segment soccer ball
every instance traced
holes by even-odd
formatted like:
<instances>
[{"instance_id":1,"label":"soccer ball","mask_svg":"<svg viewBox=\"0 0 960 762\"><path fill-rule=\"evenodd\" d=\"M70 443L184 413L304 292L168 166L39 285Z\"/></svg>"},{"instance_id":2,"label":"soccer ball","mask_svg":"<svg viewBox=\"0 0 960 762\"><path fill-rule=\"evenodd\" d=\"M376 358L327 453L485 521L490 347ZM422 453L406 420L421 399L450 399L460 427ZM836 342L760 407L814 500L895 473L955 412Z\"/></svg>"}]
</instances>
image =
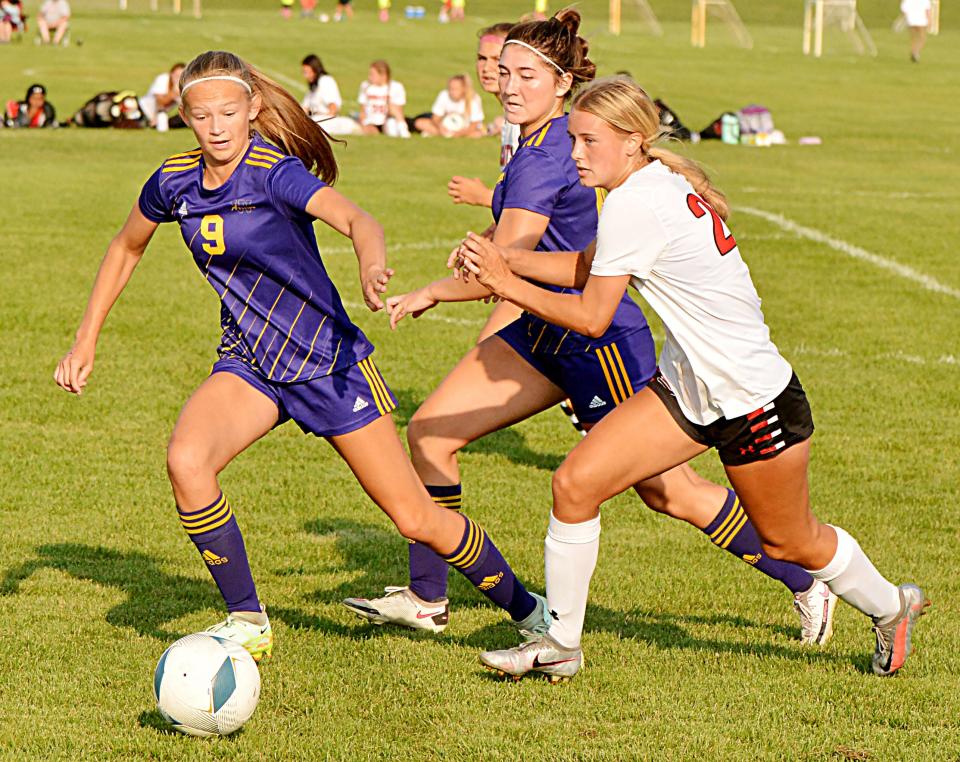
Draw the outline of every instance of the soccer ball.
<instances>
[{"instance_id":1,"label":"soccer ball","mask_svg":"<svg viewBox=\"0 0 960 762\"><path fill-rule=\"evenodd\" d=\"M466 125L466 121L462 114L454 113L449 113L443 117L441 124L449 132L453 133L461 131Z\"/></svg>"},{"instance_id":2,"label":"soccer ball","mask_svg":"<svg viewBox=\"0 0 960 762\"><path fill-rule=\"evenodd\" d=\"M324 13L320 13L318 17L318 18L321 23L327 23L330 21L330 17L328 14Z\"/></svg>"},{"instance_id":3,"label":"soccer ball","mask_svg":"<svg viewBox=\"0 0 960 762\"><path fill-rule=\"evenodd\" d=\"M260 691L260 676L255 662L246 650L237 643L206 633L196 633L177 640L161 656L154 673L154 691L159 711L175 729L186 734L203 737L229 734L240 728L252 715L258 703Z\"/></svg>"}]
</instances>

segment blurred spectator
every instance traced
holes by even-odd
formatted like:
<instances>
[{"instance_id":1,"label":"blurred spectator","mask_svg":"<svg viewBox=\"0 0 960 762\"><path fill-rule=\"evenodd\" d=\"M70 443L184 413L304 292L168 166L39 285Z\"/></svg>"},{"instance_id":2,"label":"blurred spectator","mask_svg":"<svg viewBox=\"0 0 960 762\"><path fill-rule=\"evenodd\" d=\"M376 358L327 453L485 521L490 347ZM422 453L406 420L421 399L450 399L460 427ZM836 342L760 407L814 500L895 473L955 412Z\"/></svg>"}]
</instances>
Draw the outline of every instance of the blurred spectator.
<instances>
[{"instance_id":1,"label":"blurred spectator","mask_svg":"<svg viewBox=\"0 0 960 762\"><path fill-rule=\"evenodd\" d=\"M165 120L179 122L179 119L170 120L169 111L178 107L180 103L179 81L185 65L183 62L179 62L174 64L168 72L160 74L155 78L147 93L139 99L142 112L151 127L158 127L158 117L161 122Z\"/></svg>"},{"instance_id":2,"label":"blurred spectator","mask_svg":"<svg viewBox=\"0 0 960 762\"><path fill-rule=\"evenodd\" d=\"M406 103L406 95L404 87L400 82L392 80L390 67L385 60L377 60L370 64L367 80L361 84L358 99L361 108L360 115L360 123L365 134L383 133L395 137L409 137L409 130L403 114L403 107Z\"/></svg>"},{"instance_id":3,"label":"blurred spectator","mask_svg":"<svg viewBox=\"0 0 960 762\"><path fill-rule=\"evenodd\" d=\"M420 115L414 119L414 129L425 135L441 135L445 137L482 137L484 133L484 116L480 96L474 92L467 76L462 74L451 77L448 81L447 87L437 95L430 113Z\"/></svg>"},{"instance_id":4,"label":"blurred spectator","mask_svg":"<svg viewBox=\"0 0 960 762\"><path fill-rule=\"evenodd\" d=\"M317 2L317 0L300 0L301 9L300 14L301 19L309 18L313 17Z\"/></svg>"},{"instance_id":5,"label":"blurred spectator","mask_svg":"<svg viewBox=\"0 0 960 762\"><path fill-rule=\"evenodd\" d=\"M21 0L0 0L0 43L9 43L14 32L21 34L25 31L24 15Z\"/></svg>"},{"instance_id":6,"label":"blurred spectator","mask_svg":"<svg viewBox=\"0 0 960 762\"><path fill-rule=\"evenodd\" d=\"M925 44L928 30L931 20L930 16L932 8L930 0L902 0L900 7L910 31L911 47L910 59L916 63L920 61L920 54Z\"/></svg>"},{"instance_id":7,"label":"blurred spectator","mask_svg":"<svg viewBox=\"0 0 960 762\"><path fill-rule=\"evenodd\" d=\"M70 6L67 0L45 0L41 6L37 19L37 23L42 42L46 44L51 43L51 32L54 32L53 44L61 44L69 28L69 22L71 14Z\"/></svg>"},{"instance_id":8,"label":"blurred spectator","mask_svg":"<svg viewBox=\"0 0 960 762\"><path fill-rule=\"evenodd\" d=\"M4 124L8 127L25 127L29 128L56 127L57 125L54 107L46 99L46 88L40 84L33 84L27 90L24 101L11 100L7 104Z\"/></svg>"},{"instance_id":9,"label":"blurred spectator","mask_svg":"<svg viewBox=\"0 0 960 762\"><path fill-rule=\"evenodd\" d=\"M360 125L352 119L339 115L342 101L339 89L335 80L326 70L318 56L311 54L302 59L302 73L308 85L308 90L301 103L306 113L315 121L321 124L324 130L332 135L357 134L362 131Z\"/></svg>"},{"instance_id":10,"label":"blurred spectator","mask_svg":"<svg viewBox=\"0 0 960 762\"><path fill-rule=\"evenodd\" d=\"M334 22L340 22L345 14L347 18L353 19L353 10L351 0L338 0L334 15Z\"/></svg>"}]
</instances>

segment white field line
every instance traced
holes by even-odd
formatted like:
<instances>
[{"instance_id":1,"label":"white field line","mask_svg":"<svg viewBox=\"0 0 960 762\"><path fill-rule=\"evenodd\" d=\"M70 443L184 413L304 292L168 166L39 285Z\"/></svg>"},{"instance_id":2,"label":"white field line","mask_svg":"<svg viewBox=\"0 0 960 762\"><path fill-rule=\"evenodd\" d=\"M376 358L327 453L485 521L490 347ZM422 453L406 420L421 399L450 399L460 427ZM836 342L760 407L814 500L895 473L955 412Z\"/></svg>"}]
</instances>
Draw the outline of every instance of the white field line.
<instances>
[{"instance_id":1,"label":"white field line","mask_svg":"<svg viewBox=\"0 0 960 762\"><path fill-rule=\"evenodd\" d=\"M891 191L837 190L819 190L797 191L791 190L790 195L794 196L799 195L823 197L822 196L850 197L850 196L876 198L895 199L941 199L954 198L959 194L955 192L925 192ZM775 189L751 186L739 188L739 192L751 194L761 194L773 197L779 195L781 191Z\"/></svg>"},{"instance_id":2,"label":"white field line","mask_svg":"<svg viewBox=\"0 0 960 762\"><path fill-rule=\"evenodd\" d=\"M942 283L935 278L894 260L889 259L847 242L833 237L817 229L803 226L781 215L752 207L738 206L734 210L750 215L762 218L783 230L815 242L820 243L848 256L871 264L917 284L931 291L960 299L960 290Z\"/></svg>"},{"instance_id":3,"label":"white field line","mask_svg":"<svg viewBox=\"0 0 960 762\"><path fill-rule=\"evenodd\" d=\"M446 262L446 257L453 248L460 243L460 239L435 239L431 240L394 244L387 242L388 263L393 252L436 250L438 254L443 256L442 262ZM318 246L321 256L326 255L354 254L353 246L345 245L336 246Z\"/></svg>"}]
</instances>

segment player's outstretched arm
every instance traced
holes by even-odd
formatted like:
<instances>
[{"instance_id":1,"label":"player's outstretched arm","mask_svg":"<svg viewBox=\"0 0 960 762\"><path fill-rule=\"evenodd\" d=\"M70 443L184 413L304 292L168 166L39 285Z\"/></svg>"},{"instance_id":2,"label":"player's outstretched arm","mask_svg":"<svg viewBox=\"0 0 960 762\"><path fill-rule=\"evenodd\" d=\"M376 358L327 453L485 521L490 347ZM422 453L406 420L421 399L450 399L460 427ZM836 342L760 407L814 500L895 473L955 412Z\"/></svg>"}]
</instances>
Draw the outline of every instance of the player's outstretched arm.
<instances>
[{"instance_id":1,"label":"player's outstretched arm","mask_svg":"<svg viewBox=\"0 0 960 762\"><path fill-rule=\"evenodd\" d=\"M495 294L552 323L591 337L599 337L607 330L630 280L630 276L590 276L584 286L582 294L559 294L539 287L515 275L502 257L501 248L477 235L470 235L464 243L464 265L478 280Z\"/></svg>"},{"instance_id":2,"label":"player's outstretched arm","mask_svg":"<svg viewBox=\"0 0 960 762\"><path fill-rule=\"evenodd\" d=\"M383 229L373 217L351 201L331 188L325 187L315 193L307 204L307 213L324 222L351 240L358 260L362 292L366 304L371 311L378 311L384 307L381 295L386 292L388 282L395 272L386 266L385 242Z\"/></svg>"},{"instance_id":3,"label":"player's outstretched arm","mask_svg":"<svg viewBox=\"0 0 960 762\"><path fill-rule=\"evenodd\" d=\"M395 329L400 320L408 314L415 318L442 302L474 301L490 297L492 293L475 279L468 281L451 276L433 282L417 290L388 298L386 306L390 317L391 328Z\"/></svg>"},{"instance_id":4,"label":"player's outstretched arm","mask_svg":"<svg viewBox=\"0 0 960 762\"><path fill-rule=\"evenodd\" d=\"M465 204L490 208L492 204L493 190L485 185L479 178L471 178L460 176L454 176L448 183L448 194L455 204Z\"/></svg>"},{"instance_id":5,"label":"player's outstretched arm","mask_svg":"<svg viewBox=\"0 0 960 762\"><path fill-rule=\"evenodd\" d=\"M123 227L110 243L99 268L85 312L77 332L74 344L57 366L54 376L56 383L65 390L80 395L93 368L96 345L100 332L109 312L131 277L158 225L146 218L140 210L139 205L135 204Z\"/></svg>"}]
</instances>

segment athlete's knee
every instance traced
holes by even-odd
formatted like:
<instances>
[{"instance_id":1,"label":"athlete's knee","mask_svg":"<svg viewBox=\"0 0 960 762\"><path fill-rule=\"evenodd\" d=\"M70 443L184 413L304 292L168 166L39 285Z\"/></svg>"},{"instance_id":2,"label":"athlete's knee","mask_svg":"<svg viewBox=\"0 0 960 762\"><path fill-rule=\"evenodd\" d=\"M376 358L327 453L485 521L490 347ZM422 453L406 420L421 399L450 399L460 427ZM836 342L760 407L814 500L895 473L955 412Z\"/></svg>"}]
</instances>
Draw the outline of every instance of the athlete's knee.
<instances>
[{"instance_id":1,"label":"athlete's knee","mask_svg":"<svg viewBox=\"0 0 960 762\"><path fill-rule=\"evenodd\" d=\"M577 523L588 520L595 515L598 502L588 482L588 467L584 467L568 458L554 473L552 484L554 503L554 513L559 520L568 523Z\"/></svg>"},{"instance_id":2,"label":"athlete's knee","mask_svg":"<svg viewBox=\"0 0 960 762\"><path fill-rule=\"evenodd\" d=\"M178 484L185 484L204 477L214 470L210 462L210 457L207 448L200 446L193 442L174 436L168 444L166 462L168 475L171 481Z\"/></svg>"},{"instance_id":3,"label":"athlete's knee","mask_svg":"<svg viewBox=\"0 0 960 762\"><path fill-rule=\"evenodd\" d=\"M411 454L415 461L420 460L434 460L454 455L459 448L458 443L447 433L443 431L436 420L431 418L428 414L422 414L418 410L409 421L407 432L407 439Z\"/></svg>"}]
</instances>

